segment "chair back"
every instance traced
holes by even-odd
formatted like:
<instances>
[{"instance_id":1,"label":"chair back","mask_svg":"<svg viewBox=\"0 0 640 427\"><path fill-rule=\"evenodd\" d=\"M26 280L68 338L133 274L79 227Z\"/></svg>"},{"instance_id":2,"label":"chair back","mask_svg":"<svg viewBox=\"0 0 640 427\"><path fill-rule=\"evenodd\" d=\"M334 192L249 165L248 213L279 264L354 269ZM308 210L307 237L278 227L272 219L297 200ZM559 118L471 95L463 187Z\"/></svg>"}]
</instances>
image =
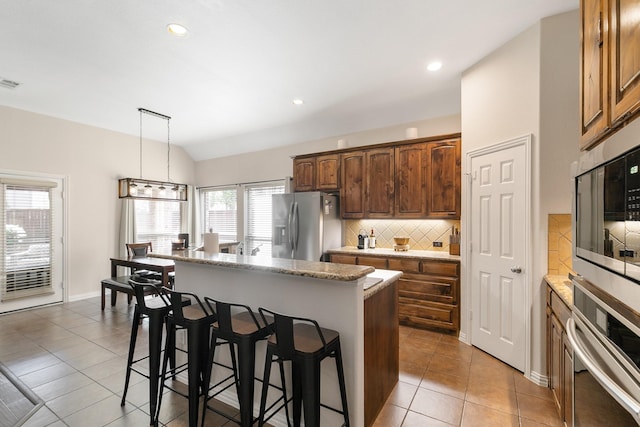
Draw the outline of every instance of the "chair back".
<instances>
[{"instance_id":1,"label":"chair back","mask_svg":"<svg viewBox=\"0 0 640 427\"><path fill-rule=\"evenodd\" d=\"M259 331L262 327L256 316L249 306L242 304L224 302L215 300L205 296L205 301L211 311L215 314L218 325L218 330L224 334L228 335L234 333L233 326L233 322L234 312L237 313L245 312L249 315L255 326L255 331Z\"/></svg>"},{"instance_id":2,"label":"chair back","mask_svg":"<svg viewBox=\"0 0 640 427\"><path fill-rule=\"evenodd\" d=\"M276 344L279 356L284 360L291 360L296 356L295 339L295 325L299 323L309 324L313 325L324 348L327 346L325 338L319 325L315 320L299 317L290 316L279 313L263 308L259 308L259 313L267 325L267 317L272 315L274 322L270 327L275 334L276 338Z\"/></svg>"},{"instance_id":3,"label":"chair back","mask_svg":"<svg viewBox=\"0 0 640 427\"><path fill-rule=\"evenodd\" d=\"M125 244L126 246L128 256L134 257L135 256L146 256L150 252L152 252L152 242L145 242L143 243L129 243Z\"/></svg>"},{"instance_id":4,"label":"chair back","mask_svg":"<svg viewBox=\"0 0 640 427\"><path fill-rule=\"evenodd\" d=\"M172 314L174 319L178 324L182 324L185 322L197 321L214 317L214 313L210 309L205 306L201 300L196 294L188 292L182 292L172 289L166 287L162 287L162 291L168 296L172 309ZM187 310L189 311L189 315L185 315L185 312L183 308L185 299L191 301L191 305ZM194 301L196 302L197 306L200 310L194 311L193 306ZM195 314L198 317L194 317Z\"/></svg>"},{"instance_id":5,"label":"chair back","mask_svg":"<svg viewBox=\"0 0 640 427\"><path fill-rule=\"evenodd\" d=\"M143 313L149 308L146 301L145 296L151 294L158 295L162 301L166 306L170 306L171 304L169 297L162 289L160 285L161 281L152 280L148 280L142 277L132 276L128 281L129 285L133 288L137 304Z\"/></svg>"}]
</instances>

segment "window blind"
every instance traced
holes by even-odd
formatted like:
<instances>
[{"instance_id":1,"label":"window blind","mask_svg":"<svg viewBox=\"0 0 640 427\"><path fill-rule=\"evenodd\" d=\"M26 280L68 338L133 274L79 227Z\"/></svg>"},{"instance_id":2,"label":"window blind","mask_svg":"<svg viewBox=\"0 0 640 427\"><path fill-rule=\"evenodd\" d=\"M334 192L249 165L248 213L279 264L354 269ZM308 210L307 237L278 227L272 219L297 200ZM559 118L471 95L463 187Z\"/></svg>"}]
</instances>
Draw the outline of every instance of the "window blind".
<instances>
[{"instance_id":1,"label":"window blind","mask_svg":"<svg viewBox=\"0 0 640 427\"><path fill-rule=\"evenodd\" d=\"M153 200L135 200L134 204L135 208L135 242L152 242L152 247L154 252L171 252L171 242L177 239L181 229L181 221L180 202L175 201Z\"/></svg>"},{"instance_id":2,"label":"window blind","mask_svg":"<svg viewBox=\"0 0 640 427\"><path fill-rule=\"evenodd\" d=\"M236 241L238 236L237 225L237 188L235 186L223 188L201 190L204 213L204 229L206 233L210 230L219 233L220 240L225 240Z\"/></svg>"},{"instance_id":3,"label":"window blind","mask_svg":"<svg viewBox=\"0 0 640 427\"><path fill-rule=\"evenodd\" d=\"M0 253L0 300L7 300L52 292L52 239L54 215L51 202L52 190L57 184L48 182L3 179L0 186L1 190L0 217L2 221Z\"/></svg>"},{"instance_id":4,"label":"window blind","mask_svg":"<svg viewBox=\"0 0 640 427\"><path fill-rule=\"evenodd\" d=\"M246 246L245 253L250 255L253 250L258 255L267 257L271 257L272 227L272 195L284 193L284 184L275 184L263 184L247 185L245 190L246 200L246 231L245 236Z\"/></svg>"}]
</instances>

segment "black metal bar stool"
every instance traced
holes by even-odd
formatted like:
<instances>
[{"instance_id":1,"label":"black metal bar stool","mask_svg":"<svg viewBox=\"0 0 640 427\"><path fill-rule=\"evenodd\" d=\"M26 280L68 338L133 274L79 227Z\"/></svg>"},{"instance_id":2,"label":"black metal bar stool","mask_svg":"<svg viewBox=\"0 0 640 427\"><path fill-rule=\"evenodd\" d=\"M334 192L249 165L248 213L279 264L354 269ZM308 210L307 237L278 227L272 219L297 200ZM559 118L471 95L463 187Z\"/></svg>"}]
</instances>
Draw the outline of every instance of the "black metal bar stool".
<instances>
[{"instance_id":1,"label":"black metal bar stool","mask_svg":"<svg viewBox=\"0 0 640 427\"><path fill-rule=\"evenodd\" d=\"M203 427L207 408L245 427L251 426L254 422L253 411L255 371L255 352L256 342L265 339L271 332L269 326L274 322L272 317L262 317L247 305L217 301L205 296L205 301L217 318L217 322L213 324L211 335L211 344L205 378L205 384L209 384L214 360L216 344L221 339L230 344L230 352L236 388L240 410L240 421L208 405L208 401L229 387L221 388L217 387L225 380L220 381L210 388L206 395L202 419ZM233 349L237 345L237 354ZM281 370L282 377L285 371Z\"/></svg>"},{"instance_id":2,"label":"black metal bar stool","mask_svg":"<svg viewBox=\"0 0 640 427\"><path fill-rule=\"evenodd\" d=\"M264 308L259 308L259 312L264 319L268 316L274 317L273 334L268 339L263 384L268 384L271 364L275 361L279 363L286 361L291 361L292 369L293 399L293 410L294 426L300 426L302 405L304 408L304 423L306 427L320 427L320 410L321 406L343 415L344 419L344 426L349 427L349 420L345 381L342 362L339 333L333 330L321 328L315 320L279 314ZM321 361L327 357L335 357L342 407L342 411L320 403L320 377ZM261 396L260 415L260 427L275 414L273 413L266 419L266 407L267 388L263 387ZM282 390L285 403L285 409L287 400L286 391Z\"/></svg>"},{"instance_id":3,"label":"black metal bar stool","mask_svg":"<svg viewBox=\"0 0 640 427\"><path fill-rule=\"evenodd\" d=\"M189 415L189 427L197 427L199 398L207 389L204 384L204 372L209 350L210 326L216 321L216 317L207 306L205 306L197 295L187 292L181 292L166 288L162 288L170 297L172 310L167 317L167 325L168 333L174 332L177 326L187 331L187 363L177 366L167 374L167 364L170 352L165 351L161 379L160 395L158 400L157 413L161 410L162 392L165 387L188 399ZM187 394L167 385L166 380L168 376L174 377L185 370L187 371L188 381L188 390ZM181 301L185 298L191 299L192 304L188 306L182 306ZM172 344L167 340L167 345Z\"/></svg>"},{"instance_id":4,"label":"black metal bar stool","mask_svg":"<svg viewBox=\"0 0 640 427\"><path fill-rule=\"evenodd\" d=\"M149 379L150 423L155 425L155 417L158 400L163 332L166 317L171 310L170 302L167 296L162 293L158 286L162 282L158 281L139 282L130 278L128 283L131 287L136 298L136 303L133 317L124 389L121 401L121 407L125 404L131 372L135 372ZM149 318L149 331L148 354L140 358L133 360L139 325L144 317ZM173 367L175 363L175 334L167 334L166 343L166 351ZM149 361L148 373L140 369L136 365L147 358ZM190 304L189 299L180 303L184 305ZM150 294L157 295L148 299L144 297Z\"/></svg>"}]
</instances>

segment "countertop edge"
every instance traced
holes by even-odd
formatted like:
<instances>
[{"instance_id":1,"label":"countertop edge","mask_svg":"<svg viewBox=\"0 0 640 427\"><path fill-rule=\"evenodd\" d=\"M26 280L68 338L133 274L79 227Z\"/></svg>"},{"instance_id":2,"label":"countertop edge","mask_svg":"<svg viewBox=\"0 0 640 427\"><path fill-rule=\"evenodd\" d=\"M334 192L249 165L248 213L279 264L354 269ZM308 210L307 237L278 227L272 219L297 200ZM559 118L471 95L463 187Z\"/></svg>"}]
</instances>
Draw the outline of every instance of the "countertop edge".
<instances>
[{"instance_id":1,"label":"countertop edge","mask_svg":"<svg viewBox=\"0 0 640 427\"><path fill-rule=\"evenodd\" d=\"M363 255L377 257L400 257L410 259L418 259L422 260L427 259L432 260L455 261L460 261L461 257L458 255L452 255L445 251L431 251L421 250L395 251L392 249L386 248L364 249L359 249L356 247L347 246L342 248L329 249L327 253L332 254Z\"/></svg>"},{"instance_id":2,"label":"countertop edge","mask_svg":"<svg viewBox=\"0 0 640 427\"><path fill-rule=\"evenodd\" d=\"M161 258L181 262L257 271L292 275L296 276L348 282L357 280L375 271L374 267L346 265L333 263L257 257L247 255L188 251L174 251L170 254L154 253L149 253L149 257Z\"/></svg>"}]
</instances>

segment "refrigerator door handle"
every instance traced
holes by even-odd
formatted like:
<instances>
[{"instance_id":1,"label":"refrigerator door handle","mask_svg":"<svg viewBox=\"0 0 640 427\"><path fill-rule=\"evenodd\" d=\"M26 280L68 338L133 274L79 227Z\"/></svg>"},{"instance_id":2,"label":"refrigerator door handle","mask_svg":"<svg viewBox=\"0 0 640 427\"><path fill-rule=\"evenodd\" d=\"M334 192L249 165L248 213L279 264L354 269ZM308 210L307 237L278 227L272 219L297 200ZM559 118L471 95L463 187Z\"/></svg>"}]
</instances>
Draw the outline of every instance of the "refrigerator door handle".
<instances>
[{"instance_id":1,"label":"refrigerator door handle","mask_svg":"<svg viewBox=\"0 0 640 427\"><path fill-rule=\"evenodd\" d=\"M293 206L293 222L292 233L293 237L292 252L292 258L295 258L295 252L298 248L299 228L299 218L298 203L294 201Z\"/></svg>"},{"instance_id":2,"label":"refrigerator door handle","mask_svg":"<svg viewBox=\"0 0 640 427\"><path fill-rule=\"evenodd\" d=\"M294 249L293 244L293 226L292 222L293 220L294 206L294 202L291 202L289 206L289 210L287 222L288 240L289 247L291 248L291 257L293 257Z\"/></svg>"}]
</instances>

